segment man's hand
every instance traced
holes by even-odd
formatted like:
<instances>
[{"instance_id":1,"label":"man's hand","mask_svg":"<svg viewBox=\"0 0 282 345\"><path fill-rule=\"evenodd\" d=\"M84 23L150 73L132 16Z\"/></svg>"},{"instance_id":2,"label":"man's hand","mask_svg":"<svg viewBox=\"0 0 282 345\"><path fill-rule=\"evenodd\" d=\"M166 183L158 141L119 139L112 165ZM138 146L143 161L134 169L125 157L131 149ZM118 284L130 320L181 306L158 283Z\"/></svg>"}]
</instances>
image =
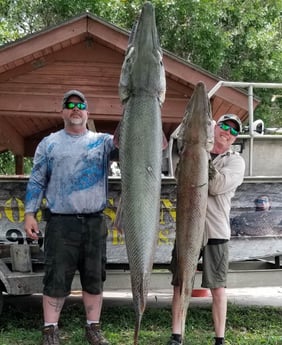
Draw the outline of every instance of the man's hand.
<instances>
[{"instance_id":1,"label":"man's hand","mask_svg":"<svg viewBox=\"0 0 282 345\"><path fill-rule=\"evenodd\" d=\"M33 213L27 213L26 212L25 217L24 229L28 237L34 240L38 240L39 237L38 236L39 233L38 224Z\"/></svg>"}]
</instances>

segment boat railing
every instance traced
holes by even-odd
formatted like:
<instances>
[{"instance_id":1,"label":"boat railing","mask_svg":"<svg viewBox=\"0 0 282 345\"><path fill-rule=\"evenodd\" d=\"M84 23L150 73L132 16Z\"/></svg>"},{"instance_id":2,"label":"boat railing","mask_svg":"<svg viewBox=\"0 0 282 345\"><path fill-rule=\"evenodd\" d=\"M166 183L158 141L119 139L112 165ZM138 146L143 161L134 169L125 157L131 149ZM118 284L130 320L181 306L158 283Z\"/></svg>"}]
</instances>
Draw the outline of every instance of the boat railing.
<instances>
[{"instance_id":1,"label":"boat railing","mask_svg":"<svg viewBox=\"0 0 282 345\"><path fill-rule=\"evenodd\" d=\"M282 146L282 129L277 128L273 129L265 129L260 133L256 133L254 124L258 122L263 125L261 120L254 121L254 88L270 88L282 90L282 83L266 83L244 82L219 81L208 93L208 97L210 98L222 87L248 88L248 133L244 133L239 135L234 145L234 149L242 153L244 149L248 148L248 154L245 151L243 155L246 161L246 169L245 180L249 182L270 182L282 182L282 167L281 165L282 159L274 159L277 154L277 158ZM171 135L167 151L168 159L168 176L174 177L175 167L175 152L176 141L180 125L179 125ZM254 170L254 159L256 164L257 165L261 159L260 168ZM280 96L282 99L282 95L273 95L273 101ZM259 148L263 145L264 149L262 153L258 152ZM268 167L268 173L264 173L264 167ZM269 172L271 169L271 175Z\"/></svg>"}]
</instances>

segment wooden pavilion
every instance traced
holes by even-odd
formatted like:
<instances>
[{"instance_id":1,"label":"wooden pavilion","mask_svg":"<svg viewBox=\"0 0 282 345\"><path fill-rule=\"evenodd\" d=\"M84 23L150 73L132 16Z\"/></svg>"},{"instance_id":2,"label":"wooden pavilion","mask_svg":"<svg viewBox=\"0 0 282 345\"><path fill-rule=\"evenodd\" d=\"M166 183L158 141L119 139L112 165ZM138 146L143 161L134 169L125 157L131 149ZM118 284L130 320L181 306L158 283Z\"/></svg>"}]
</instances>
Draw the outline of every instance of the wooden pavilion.
<instances>
[{"instance_id":1,"label":"wooden pavilion","mask_svg":"<svg viewBox=\"0 0 282 345\"><path fill-rule=\"evenodd\" d=\"M86 95L89 104L90 118L95 121L95 127L97 131L113 132L122 116L122 108L118 94L118 85L121 68L128 42L129 33L93 15L87 13L61 24L47 29L0 47L0 153L10 150L16 155L16 174L23 174L23 157L33 156L36 146L43 137L63 127L60 111L63 94L70 89L78 89ZM166 51L164 51L164 63L166 71L167 87L166 99L162 111L163 128L167 139L179 124L183 117L185 108L196 84L200 81L205 82L208 91L215 86L220 79L214 75ZM224 113L237 113L244 122L248 115L248 98L246 93L240 90L231 88L220 88L211 100L213 115L215 119Z\"/></svg>"}]
</instances>

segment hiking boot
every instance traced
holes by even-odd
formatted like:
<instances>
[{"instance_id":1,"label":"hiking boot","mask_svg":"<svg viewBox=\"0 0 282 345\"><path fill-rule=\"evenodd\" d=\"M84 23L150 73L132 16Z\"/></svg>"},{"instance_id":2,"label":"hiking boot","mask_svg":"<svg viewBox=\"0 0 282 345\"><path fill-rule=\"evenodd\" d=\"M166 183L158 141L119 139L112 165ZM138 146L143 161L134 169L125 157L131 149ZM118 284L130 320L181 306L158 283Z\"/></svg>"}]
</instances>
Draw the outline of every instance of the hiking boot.
<instances>
[{"instance_id":1,"label":"hiking boot","mask_svg":"<svg viewBox=\"0 0 282 345\"><path fill-rule=\"evenodd\" d=\"M225 345L225 340L223 339L217 340L217 338L215 338L215 345Z\"/></svg>"},{"instance_id":2,"label":"hiking boot","mask_svg":"<svg viewBox=\"0 0 282 345\"><path fill-rule=\"evenodd\" d=\"M43 345L58 345L60 344L59 339L59 332L58 327L56 327L52 325L48 326L45 326L42 331L43 337Z\"/></svg>"},{"instance_id":3,"label":"hiking boot","mask_svg":"<svg viewBox=\"0 0 282 345\"><path fill-rule=\"evenodd\" d=\"M103 336L101 332L101 328L99 323L93 323L89 325L86 325L86 338L91 345L109 345L109 343Z\"/></svg>"},{"instance_id":4,"label":"hiking boot","mask_svg":"<svg viewBox=\"0 0 282 345\"><path fill-rule=\"evenodd\" d=\"M171 338L170 339L167 344L168 345L181 345L181 342L179 342Z\"/></svg>"}]
</instances>

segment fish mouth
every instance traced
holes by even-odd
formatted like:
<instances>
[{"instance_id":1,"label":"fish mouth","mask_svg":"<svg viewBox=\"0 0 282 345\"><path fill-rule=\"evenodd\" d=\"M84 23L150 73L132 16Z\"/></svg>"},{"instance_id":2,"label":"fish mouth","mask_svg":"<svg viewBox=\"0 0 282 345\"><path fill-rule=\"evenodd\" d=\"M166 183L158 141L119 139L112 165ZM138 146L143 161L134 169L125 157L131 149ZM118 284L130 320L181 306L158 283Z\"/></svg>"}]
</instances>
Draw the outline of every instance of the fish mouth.
<instances>
[{"instance_id":1,"label":"fish mouth","mask_svg":"<svg viewBox=\"0 0 282 345\"><path fill-rule=\"evenodd\" d=\"M159 39L155 19L155 13L154 6L148 2L144 4L141 12L136 29L135 30L132 45L141 53L145 46L147 49L152 50L156 49L160 49Z\"/></svg>"}]
</instances>

